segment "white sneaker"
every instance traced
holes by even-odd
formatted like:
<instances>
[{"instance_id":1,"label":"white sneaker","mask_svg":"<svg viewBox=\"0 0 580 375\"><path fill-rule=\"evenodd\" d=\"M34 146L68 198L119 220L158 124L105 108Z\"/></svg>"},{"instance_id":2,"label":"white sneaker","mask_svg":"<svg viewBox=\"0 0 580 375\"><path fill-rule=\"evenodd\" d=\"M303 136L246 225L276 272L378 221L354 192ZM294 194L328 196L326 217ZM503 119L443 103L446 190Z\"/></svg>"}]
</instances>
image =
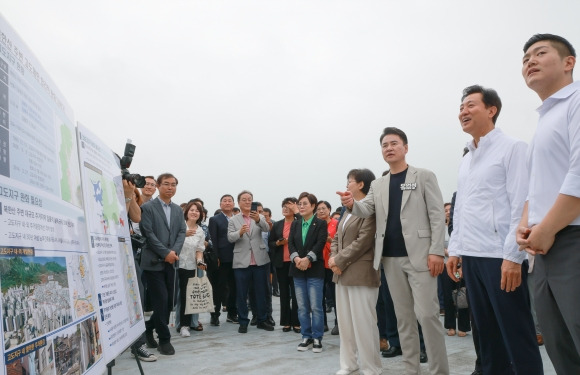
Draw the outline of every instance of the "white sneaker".
<instances>
[{"instance_id":1,"label":"white sneaker","mask_svg":"<svg viewBox=\"0 0 580 375\"><path fill-rule=\"evenodd\" d=\"M187 327L183 326L185 327L181 327L180 332L181 337L190 337L190 334L189 327Z\"/></svg>"},{"instance_id":2,"label":"white sneaker","mask_svg":"<svg viewBox=\"0 0 580 375\"><path fill-rule=\"evenodd\" d=\"M297 348L298 351L307 351L309 347L313 344L313 340L311 339L304 338Z\"/></svg>"},{"instance_id":3,"label":"white sneaker","mask_svg":"<svg viewBox=\"0 0 580 375\"><path fill-rule=\"evenodd\" d=\"M322 347L321 340L317 339L314 339L313 342L313 347L312 349L313 353L318 353L322 352Z\"/></svg>"}]
</instances>

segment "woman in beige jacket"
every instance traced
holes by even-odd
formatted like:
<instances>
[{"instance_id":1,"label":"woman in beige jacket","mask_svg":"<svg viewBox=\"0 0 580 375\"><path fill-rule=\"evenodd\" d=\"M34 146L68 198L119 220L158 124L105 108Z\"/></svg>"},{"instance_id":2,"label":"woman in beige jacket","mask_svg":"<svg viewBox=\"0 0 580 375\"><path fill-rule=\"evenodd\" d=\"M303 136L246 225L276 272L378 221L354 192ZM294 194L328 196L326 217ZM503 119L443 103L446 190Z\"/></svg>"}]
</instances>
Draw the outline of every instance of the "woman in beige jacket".
<instances>
[{"instance_id":1,"label":"woman in beige jacket","mask_svg":"<svg viewBox=\"0 0 580 375\"><path fill-rule=\"evenodd\" d=\"M332 242L329 264L334 274L333 280L336 284L336 306L340 338L340 370L335 374L340 375L346 375L358 369L360 374L369 375L381 374L382 370L379 347L379 339L377 327L376 304L378 297L380 282L380 273L373 268L374 251L375 219L374 215L365 220L345 212L338 226L337 232ZM357 201L363 199L370 189L370 184L375 178L374 174L368 169L352 169L347 176L347 188Z\"/></svg>"}]
</instances>

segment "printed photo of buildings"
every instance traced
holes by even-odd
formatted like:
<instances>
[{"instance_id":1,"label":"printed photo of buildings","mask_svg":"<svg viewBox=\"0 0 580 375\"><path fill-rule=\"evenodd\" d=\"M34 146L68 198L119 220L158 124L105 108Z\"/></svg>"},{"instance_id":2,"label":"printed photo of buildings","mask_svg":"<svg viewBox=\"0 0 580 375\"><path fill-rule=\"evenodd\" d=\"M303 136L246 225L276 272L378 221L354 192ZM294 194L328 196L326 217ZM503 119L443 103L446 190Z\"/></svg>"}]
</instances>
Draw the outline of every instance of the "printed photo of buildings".
<instances>
[{"instance_id":1,"label":"printed photo of buildings","mask_svg":"<svg viewBox=\"0 0 580 375\"><path fill-rule=\"evenodd\" d=\"M81 337L81 360L83 373L84 372L100 359L102 358L102 347L97 316L96 314L80 323Z\"/></svg>"},{"instance_id":2,"label":"printed photo of buildings","mask_svg":"<svg viewBox=\"0 0 580 375\"><path fill-rule=\"evenodd\" d=\"M63 326L72 322L72 315L67 276L66 257L2 257L0 260L1 306L3 329L6 351L28 341L45 335Z\"/></svg>"},{"instance_id":3,"label":"printed photo of buildings","mask_svg":"<svg viewBox=\"0 0 580 375\"><path fill-rule=\"evenodd\" d=\"M81 375L84 371L81 361L81 332L80 323L62 332L54 338L53 342L55 363L55 370L56 375Z\"/></svg>"}]
</instances>

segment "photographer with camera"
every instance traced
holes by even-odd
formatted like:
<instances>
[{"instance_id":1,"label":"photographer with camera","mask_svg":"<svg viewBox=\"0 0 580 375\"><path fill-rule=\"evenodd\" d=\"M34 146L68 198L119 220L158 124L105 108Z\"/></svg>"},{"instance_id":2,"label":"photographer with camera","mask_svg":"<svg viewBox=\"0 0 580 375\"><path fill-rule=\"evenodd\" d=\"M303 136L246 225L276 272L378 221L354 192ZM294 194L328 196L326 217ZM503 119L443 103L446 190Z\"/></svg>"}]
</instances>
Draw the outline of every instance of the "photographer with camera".
<instances>
[{"instance_id":1,"label":"photographer with camera","mask_svg":"<svg viewBox=\"0 0 580 375\"><path fill-rule=\"evenodd\" d=\"M131 240L134 258L134 263L142 306L144 306L145 300L145 296L144 287L142 281L142 271L139 264L142 249L145 245L145 238L141 236L137 225L133 227L133 223L138 224L141 220L141 211L140 207L143 203L139 190L133 183L123 179L122 181L123 185L126 207L128 213L130 228ZM145 334L143 333L131 346L131 351L139 360L147 362L154 362L158 358L147 350L146 345Z\"/></svg>"}]
</instances>

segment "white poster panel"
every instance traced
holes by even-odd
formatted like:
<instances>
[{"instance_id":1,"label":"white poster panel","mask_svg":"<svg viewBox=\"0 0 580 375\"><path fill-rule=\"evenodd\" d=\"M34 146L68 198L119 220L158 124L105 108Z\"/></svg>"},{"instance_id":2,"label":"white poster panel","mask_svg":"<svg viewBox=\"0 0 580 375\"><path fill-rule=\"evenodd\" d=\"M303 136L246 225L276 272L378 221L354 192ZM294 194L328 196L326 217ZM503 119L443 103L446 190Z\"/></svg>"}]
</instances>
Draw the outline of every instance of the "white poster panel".
<instances>
[{"instance_id":1,"label":"white poster panel","mask_svg":"<svg viewBox=\"0 0 580 375\"><path fill-rule=\"evenodd\" d=\"M125 199L122 184L120 163L118 157L86 127L78 124L78 133L79 153L81 164L81 174L92 265L98 302L98 315L105 356L107 362L114 359L143 333L145 328L134 264Z\"/></svg>"},{"instance_id":2,"label":"white poster panel","mask_svg":"<svg viewBox=\"0 0 580 375\"><path fill-rule=\"evenodd\" d=\"M0 297L0 317L2 321L2 334L0 343L3 347L0 365L0 373L53 374L101 374L105 368L100 322L90 264L86 225L82 202L80 171L72 110L40 64L7 22L0 15Z\"/></svg>"}]
</instances>

